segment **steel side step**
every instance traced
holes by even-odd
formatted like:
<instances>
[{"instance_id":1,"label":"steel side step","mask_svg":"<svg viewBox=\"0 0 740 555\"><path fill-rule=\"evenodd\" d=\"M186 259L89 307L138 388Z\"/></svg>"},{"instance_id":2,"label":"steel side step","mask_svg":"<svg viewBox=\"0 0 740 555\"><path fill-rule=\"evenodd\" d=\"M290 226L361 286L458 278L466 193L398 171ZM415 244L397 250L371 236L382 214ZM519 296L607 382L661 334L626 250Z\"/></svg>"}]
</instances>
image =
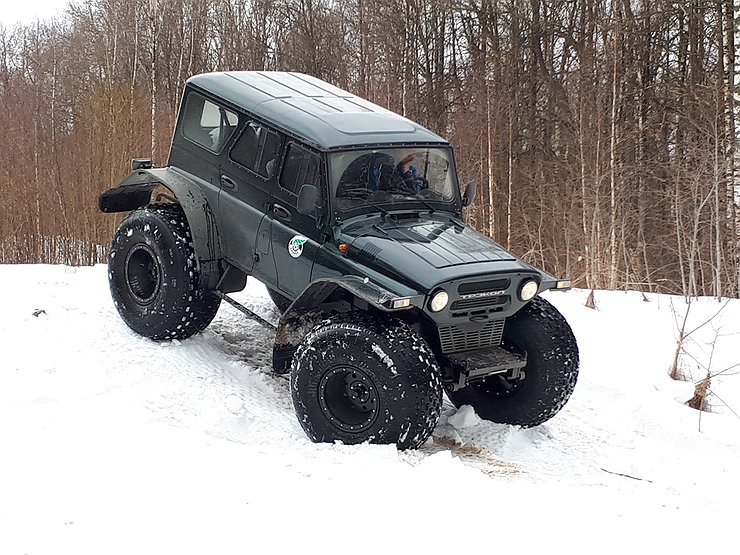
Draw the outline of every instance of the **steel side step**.
<instances>
[{"instance_id":1,"label":"steel side step","mask_svg":"<svg viewBox=\"0 0 740 555\"><path fill-rule=\"evenodd\" d=\"M277 326L233 299L222 292L217 290L211 291L217 296L228 303L251 319L252 319L258 322L274 331L277 329Z\"/></svg>"},{"instance_id":2,"label":"steel side step","mask_svg":"<svg viewBox=\"0 0 740 555\"><path fill-rule=\"evenodd\" d=\"M451 354L447 356L454 368L467 378L467 381L479 379L492 374L503 373L510 370L517 370L525 367L527 363L526 354L520 354L512 352L502 347L492 347L487 349Z\"/></svg>"}]
</instances>

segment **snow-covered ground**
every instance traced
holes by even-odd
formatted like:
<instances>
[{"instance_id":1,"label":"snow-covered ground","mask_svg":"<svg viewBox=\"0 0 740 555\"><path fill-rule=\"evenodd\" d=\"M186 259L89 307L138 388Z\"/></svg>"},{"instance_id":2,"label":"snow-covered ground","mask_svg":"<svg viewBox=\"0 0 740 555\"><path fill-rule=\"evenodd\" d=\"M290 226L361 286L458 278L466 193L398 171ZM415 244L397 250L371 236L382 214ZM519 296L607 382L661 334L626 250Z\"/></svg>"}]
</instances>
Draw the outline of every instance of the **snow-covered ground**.
<instances>
[{"instance_id":1,"label":"snow-covered ground","mask_svg":"<svg viewBox=\"0 0 740 555\"><path fill-rule=\"evenodd\" d=\"M138 337L121 322L109 298L105 267L0 266L1 315L0 325L0 553L4 555L42 554L411 553L496 553L503 549L520 553L659 553L736 552L740 495L740 366L712 379L714 413L700 413L682 404L693 394L693 382L674 382L667 376L675 347L674 307L680 317L687 308L682 298L619 292L596 292L597 311L583 307L587 291L546 294L572 324L581 350L581 374L574 396L562 412L549 422L530 431L483 421L467 408L457 411L447 403L434 437L419 451L399 452L392 446L312 444L293 415L287 379L270 374L271 334L225 304L207 331L186 341L157 343ZM740 301L731 301L714 321L691 335L682 369L694 379L704 377L709 360L715 373L740 362ZM253 281L237 298L273 320L277 316L262 285ZM694 301L687 329L696 328L723 306L714 299Z\"/></svg>"}]
</instances>

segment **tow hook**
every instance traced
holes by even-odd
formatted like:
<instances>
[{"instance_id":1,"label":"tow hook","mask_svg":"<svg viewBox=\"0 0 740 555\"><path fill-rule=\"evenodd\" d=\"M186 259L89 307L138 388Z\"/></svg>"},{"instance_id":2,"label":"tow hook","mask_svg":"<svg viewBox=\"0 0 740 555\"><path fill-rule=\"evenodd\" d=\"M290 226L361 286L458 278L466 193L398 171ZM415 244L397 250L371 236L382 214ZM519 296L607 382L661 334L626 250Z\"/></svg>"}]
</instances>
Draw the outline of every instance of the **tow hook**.
<instances>
[{"instance_id":1,"label":"tow hook","mask_svg":"<svg viewBox=\"0 0 740 555\"><path fill-rule=\"evenodd\" d=\"M450 391L456 391L474 382L482 380L493 375L498 375L510 381L522 381L525 377L524 367L528 364L526 354L513 352L500 346L489 349L451 354L447 356L448 361L451 372L450 379L444 385Z\"/></svg>"}]
</instances>

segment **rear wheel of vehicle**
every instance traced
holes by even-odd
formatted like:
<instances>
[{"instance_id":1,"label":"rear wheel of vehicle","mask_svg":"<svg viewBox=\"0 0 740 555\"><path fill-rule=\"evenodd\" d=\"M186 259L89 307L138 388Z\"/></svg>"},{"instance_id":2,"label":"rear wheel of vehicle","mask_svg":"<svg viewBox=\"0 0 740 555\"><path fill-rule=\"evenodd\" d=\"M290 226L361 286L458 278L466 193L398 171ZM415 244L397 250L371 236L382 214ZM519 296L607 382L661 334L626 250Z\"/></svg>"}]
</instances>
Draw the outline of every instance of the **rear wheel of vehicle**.
<instances>
[{"instance_id":1,"label":"rear wheel of vehicle","mask_svg":"<svg viewBox=\"0 0 740 555\"><path fill-rule=\"evenodd\" d=\"M492 376L454 392L446 393L455 406L471 405L480 417L496 422L531 427L538 425L552 418L565 404L573 392L578 375L579 357L577 343L570 326L557 309L540 296L535 298L506 322L503 337L503 343L528 354L523 379L510 380L502 376Z\"/></svg>"},{"instance_id":2,"label":"rear wheel of vehicle","mask_svg":"<svg viewBox=\"0 0 740 555\"><path fill-rule=\"evenodd\" d=\"M356 322L339 319L323 323L306 336L294 356L291 369L291 389L297 417L308 436L315 442L333 442L338 440L348 444L362 443L395 444L401 449L418 447L426 441L436 425L440 414L442 393L440 372L433 354L421 336L400 320L392 319L380 321L368 317Z\"/></svg>"},{"instance_id":3,"label":"rear wheel of vehicle","mask_svg":"<svg viewBox=\"0 0 740 555\"><path fill-rule=\"evenodd\" d=\"M268 293L271 299L277 308L280 313L284 313L292 303L291 300L275 290L267 286Z\"/></svg>"},{"instance_id":4,"label":"rear wheel of vehicle","mask_svg":"<svg viewBox=\"0 0 740 555\"><path fill-rule=\"evenodd\" d=\"M114 237L109 257L108 269L110 289L115 306L125 323L135 332L155 340L168 339L183 339L201 331L212 321L219 307L220 299L211 292L199 287L199 275L196 257L187 220L180 206L171 204L149 206L133 211L120 225Z\"/></svg>"}]
</instances>

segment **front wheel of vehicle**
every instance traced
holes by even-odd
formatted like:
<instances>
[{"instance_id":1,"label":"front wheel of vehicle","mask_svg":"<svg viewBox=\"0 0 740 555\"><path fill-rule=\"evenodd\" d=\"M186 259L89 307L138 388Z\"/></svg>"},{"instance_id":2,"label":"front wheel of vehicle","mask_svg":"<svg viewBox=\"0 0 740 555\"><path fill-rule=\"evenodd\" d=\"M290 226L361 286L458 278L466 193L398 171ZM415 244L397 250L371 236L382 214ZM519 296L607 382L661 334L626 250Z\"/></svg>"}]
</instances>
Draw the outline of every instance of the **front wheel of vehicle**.
<instances>
[{"instance_id":1,"label":"front wheel of vehicle","mask_svg":"<svg viewBox=\"0 0 740 555\"><path fill-rule=\"evenodd\" d=\"M418 447L426 441L436 425L440 414L442 393L440 371L433 354L421 336L399 319L380 320L364 317L356 322L337 319L322 323L305 337L294 356L291 369L291 389L297 417L308 436L315 442L326 442L395 444L402 449Z\"/></svg>"},{"instance_id":2,"label":"front wheel of vehicle","mask_svg":"<svg viewBox=\"0 0 740 555\"><path fill-rule=\"evenodd\" d=\"M574 389L578 377L579 355L575 337L567 322L557 309L540 296L535 298L505 323L503 343L527 354L527 362L522 379L511 380L499 375L491 376L481 381L475 382L460 390L446 393L454 406L471 405L480 417L494 422L532 427L551 419L566 404Z\"/></svg>"},{"instance_id":3,"label":"front wheel of vehicle","mask_svg":"<svg viewBox=\"0 0 740 555\"><path fill-rule=\"evenodd\" d=\"M114 237L109 257L108 271L111 294L115 305L124 322L135 332L154 340L187 338L203 330L213 320L221 301L211 292L200 287L197 261L188 223L180 206L171 204L149 206L133 211L120 225Z\"/></svg>"}]
</instances>

